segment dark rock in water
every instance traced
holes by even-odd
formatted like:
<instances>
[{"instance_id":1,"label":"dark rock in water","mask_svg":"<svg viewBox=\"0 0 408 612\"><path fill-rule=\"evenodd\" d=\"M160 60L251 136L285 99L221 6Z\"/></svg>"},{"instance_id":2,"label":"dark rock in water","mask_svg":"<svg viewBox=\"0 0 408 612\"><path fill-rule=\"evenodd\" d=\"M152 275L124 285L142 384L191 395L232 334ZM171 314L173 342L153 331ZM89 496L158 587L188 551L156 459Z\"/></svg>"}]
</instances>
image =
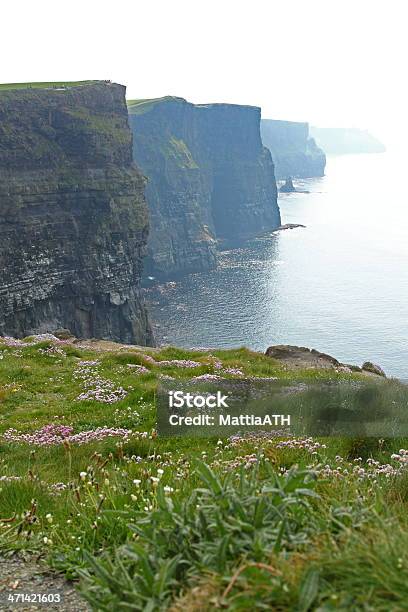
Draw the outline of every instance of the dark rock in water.
<instances>
[{"instance_id":1,"label":"dark rock in water","mask_svg":"<svg viewBox=\"0 0 408 612\"><path fill-rule=\"evenodd\" d=\"M0 335L24 336L64 328L81 338L106 338L130 343L151 344L153 340L146 310L141 296L140 283L148 231L148 216L144 193L145 180L132 160L132 135L129 129L124 86L96 81L62 88L1 89L0 97Z\"/></svg>"},{"instance_id":2,"label":"dark rock in water","mask_svg":"<svg viewBox=\"0 0 408 612\"><path fill-rule=\"evenodd\" d=\"M362 370L380 376L386 377L386 375L383 369L379 366L371 362L367 361L362 364Z\"/></svg>"},{"instance_id":3,"label":"dark rock in water","mask_svg":"<svg viewBox=\"0 0 408 612\"><path fill-rule=\"evenodd\" d=\"M360 372L364 374L385 377L387 376L380 367L370 362L365 362L361 368L360 367L342 363L335 358L331 356L310 348L288 345L277 345L269 347L266 351L266 355L281 362L290 369L308 369L312 368L321 369L333 369L339 372L351 373L352 372Z\"/></svg>"},{"instance_id":4,"label":"dark rock in water","mask_svg":"<svg viewBox=\"0 0 408 612\"><path fill-rule=\"evenodd\" d=\"M262 144L260 136L260 109L255 107L223 104L194 105L181 98L167 97L162 99L128 102L129 118L133 134L133 149L135 161L148 178L146 193L150 211L151 227L148 251L147 274L162 277L193 271L203 271L215 267L217 258L217 240L242 239L272 230L281 224L273 165L270 153Z\"/></svg>"},{"instance_id":5,"label":"dark rock in water","mask_svg":"<svg viewBox=\"0 0 408 612\"><path fill-rule=\"evenodd\" d=\"M293 181L291 177L288 177L285 182L280 188L280 191L285 193L296 192L296 188L294 186Z\"/></svg>"},{"instance_id":6,"label":"dark rock in water","mask_svg":"<svg viewBox=\"0 0 408 612\"><path fill-rule=\"evenodd\" d=\"M300 228L306 228L306 226L301 224L287 223L288 224L284 224L277 228L276 229L275 231L279 231L291 229Z\"/></svg>"},{"instance_id":7,"label":"dark rock in water","mask_svg":"<svg viewBox=\"0 0 408 612\"><path fill-rule=\"evenodd\" d=\"M289 176L303 178L324 176L326 161L326 157L324 151L316 145L315 139L310 137L308 123L262 119L261 124L261 134L263 143L271 152L275 167L275 174L277 179L283 179Z\"/></svg>"}]
</instances>

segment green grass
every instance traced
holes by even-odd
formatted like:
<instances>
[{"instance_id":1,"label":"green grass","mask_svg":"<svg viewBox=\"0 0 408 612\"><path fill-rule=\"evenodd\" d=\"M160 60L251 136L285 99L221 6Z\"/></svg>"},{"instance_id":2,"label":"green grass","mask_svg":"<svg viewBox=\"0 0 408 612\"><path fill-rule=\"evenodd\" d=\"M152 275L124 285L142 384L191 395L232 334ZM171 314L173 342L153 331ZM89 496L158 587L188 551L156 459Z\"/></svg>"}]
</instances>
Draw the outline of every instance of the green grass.
<instances>
[{"instance_id":1,"label":"green grass","mask_svg":"<svg viewBox=\"0 0 408 612\"><path fill-rule=\"evenodd\" d=\"M98 83L103 82L96 80L86 80L84 81L75 81L53 82L38 82L16 83L0 84L0 91L14 90L23 89L47 89L64 88L75 87Z\"/></svg>"},{"instance_id":2,"label":"green grass","mask_svg":"<svg viewBox=\"0 0 408 612\"><path fill-rule=\"evenodd\" d=\"M160 98L144 99L127 100L128 111L130 115L138 115L143 114L151 110L156 104L167 101L179 101L184 102L186 101L182 98L174 96L164 96Z\"/></svg>"},{"instance_id":3,"label":"green grass","mask_svg":"<svg viewBox=\"0 0 408 612\"><path fill-rule=\"evenodd\" d=\"M0 551L29 550L45 556L51 566L76 581L94 610L272 610L406 610L408 597L408 475L404 472L388 476L369 463L372 459L396 466L390 455L408 446L408 439L348 438L315 439L316 447L279 447L279 439L218 440L211 438L160 438L155 435L155 395L160 373L185 381L193 375L214 372L214 361L220 361L223 367L240 368L246 376L273 376L290 382L295 376L272 359L244 348L206 352L169 347L158 350L82 343L55 345L51 342L32 342L18 348L0 344ZM76 433L105 426L128 428L138 432L126 441L114 437L79 445L39 446L9 441L2 436L10 427L27 434L48 424L71 425ZM113 404L77 399L84 390L83 382L75 373L82 360L98 361L98 376L127 391L127 397ZM296 372L296 381L359 380L359 376L329 371ZM201 362L195 369L159 365L161 360L187 359ZM149 371L140 375L130 365L144 365Z\"/></svg>"},{"instance_id":4,"label":"green grass","mask_svg":"<svg viewBox=\"0 0 408 612\"><path fill-rule=\"evenodd\" d=\"M181 139L177 139L175 136L171 136L167 142L165 148L165 153L168 158L173 158L179 167L190 169L196 169L199 167L195 161L188 147L185 142Z\"/></svg>"}]
</instances>

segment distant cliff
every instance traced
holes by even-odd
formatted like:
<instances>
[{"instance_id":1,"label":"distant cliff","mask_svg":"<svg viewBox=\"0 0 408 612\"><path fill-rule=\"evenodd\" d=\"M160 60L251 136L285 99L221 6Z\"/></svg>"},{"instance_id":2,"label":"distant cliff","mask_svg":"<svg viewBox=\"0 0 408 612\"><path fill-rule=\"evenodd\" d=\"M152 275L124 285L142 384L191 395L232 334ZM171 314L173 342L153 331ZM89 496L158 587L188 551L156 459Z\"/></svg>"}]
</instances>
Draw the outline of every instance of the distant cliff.
<instances>
[{"instance_id":1,"label":"distant cliff","mask_svg":"<svg viewBox=\"0 0 408 612\"><path fill-rule=\"evenodd\" d=\"M173 274L211 269L216 263L216 239L236 239L248 237L280 226L280 219L273 165L269 151L263 147L260 136L260 109L255 107L223 104L194 105L183 99L167 97L163 99L129 102L130 123L133 133L134 158L148 179L146 194L150 210L151 226L149 245L148 269L155 274L167 276Z\"/></svg>"},{"instance_id":2,"label":"distant cliff","mask_svg":"<svg viewBox=\"0 0 408 612\"><path fill-rule=\"evenodd\" d=\"M148 214L143 192L145 180L132 161L132 136L129 128L124 86L103 82L86 82L64 86L35 85L24 87L0 86L0 335L22 336L67 327L78 337L108 338L127 342L152 343L152 335L139 287L148 232Z\"/></svg>"},{"instance_id":3,"label":"distant cliff","mask_svg":"<svg viewBox=\"0 0 408 612\"><path fill-rule=\"evenodd\" d=\"M310 130L316 141L324 150L328 154L347 154L370 153L381 153L386 150L385 145L367 131L354 128L319 128L311 126Z\"/></svg>"},{"instance_id":4,"label":"distant cliff","mask_svg":"<svg viewBox=\"0 0 408 612\"><path fill-rule=\"evenodd\" d=\"M326 160L325 153L316 144L315 140L309 137L309 125L305 123L266 119L261 120L261 133L263 143L271 152L275 167L275 174L277 179L284 179L288 177L318 177L324 175Z\"/></svg>"}]
</instances>

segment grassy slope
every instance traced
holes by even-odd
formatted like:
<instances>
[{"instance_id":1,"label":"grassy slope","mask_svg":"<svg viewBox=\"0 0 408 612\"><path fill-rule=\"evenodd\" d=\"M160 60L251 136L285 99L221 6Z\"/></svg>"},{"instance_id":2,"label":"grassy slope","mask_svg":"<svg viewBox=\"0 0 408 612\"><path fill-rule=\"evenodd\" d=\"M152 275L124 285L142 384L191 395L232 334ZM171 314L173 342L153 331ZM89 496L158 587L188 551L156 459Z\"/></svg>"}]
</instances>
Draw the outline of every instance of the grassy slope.
<instances>
[{"instance_id":1,"label":"grassy slope","mask_svg":"<svg viewBox=\"0 0 408 612\"><path fill-rule=\"evenodd\" d=\"M161 102L174 100L185 101L183 98L172 96L165 96L160 98L146 99L127 100L127 105L129 114L143 114L147 112L153 108L156 104Z\"/></svg>"},{"instance_id":2,"label":"grassy slope","mask_svg":"<svg viewBox=\"0 0 408 612\"><path fill-rule=\"evenodd\" d=\"M149 604L152 610L170 609L211 610L223 605L232 610L275 609L366 610L405 610L408 593L408 537L405 518L408 495L408 479L403 476L385 478L363 461L372 455L385 464L404 442L333 439L313 450L305 448L278 448L276 440L250 440L234 444L229 441L176 439L164 440L155 437L154 395L159 373L189 379L192 369L158 366L149 360L191 359L203 364L193 370L194 375L213 371L215 358L226 367L240 368L248 376L292 376L268 357L244 349L204 352L168 348L158 351L88 343L58 346L45 342L10 348L0 341L0 435L11 427L27 433L50 423L72 425L77 432L104 426L130 428L140 432L123 445L117 437L87 444L40 447L0 439L0 545L3 550L31 549L48 555L49 563L75 578L81 573L84 592L98 610L124 609L125 600L137 610ZM84 387L75 374L80 360L98 360L98 375L129 391L126 398L113 404L76 399ZM320 470L317 482L312 475L298 472L305 467ZM303 377L334 377L338 374L303 372ZM143 364L149 371L140 375L127 364ZM328 465L332 471L324 474L318 465ZM58 482L69 486L61 491L54 490ZM363 462L365 476L356 471ZM284 471L299 465L289 475ZM259 458L253 464L251 454ZM167 496L164 487L172 487ZM152 478L160 477L159 485Z\"/></svg>"}]
</instances>

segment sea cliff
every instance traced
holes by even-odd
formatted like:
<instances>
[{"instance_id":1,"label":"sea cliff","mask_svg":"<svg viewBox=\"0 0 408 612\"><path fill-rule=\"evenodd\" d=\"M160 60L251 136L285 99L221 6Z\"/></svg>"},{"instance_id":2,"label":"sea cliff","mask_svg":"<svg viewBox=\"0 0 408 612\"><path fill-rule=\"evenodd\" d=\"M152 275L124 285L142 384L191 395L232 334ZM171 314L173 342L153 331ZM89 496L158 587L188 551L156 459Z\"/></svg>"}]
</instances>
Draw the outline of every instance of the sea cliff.
<instances>
[{"instance_id":1,"label":"sea cliff","mask_svg":"<svg viewBox=\"0 0 408 612\"><path fill-rule=\"evenodd\" d=\"M152 273L163 276L210 269L216 265L217 240L246 238L275 228L281 224L273 165L270 153L262 144L260 136L260 108L226 104L194 105L181 98L166 97L161 99L128 102L132 132L134 159L148 178L146 194L151 216L151 230L149 242L147 269Z\"/></svg>"},{"instance_id":2,"label":"sea cliff","mask_svg":"<svg viewBox=\"0 0 408 612\"><path fill-rule=\"evenodd\" d=\"M285 179L289 177L296 177L303 178L324 176L326 160L324 151L318 147L314 139L309 136L309 123L263 119L261 123L261 133L263 143L271 152L275 167L275 174L277 179Z\"/></svg>"},{"instance_id":3,"label":"sea cliff","mask_svg":"<svg viewBox=\"0 0 408 612\"><path fill-rule=\"evenodd\" d=\"M140 291L140 282L148 232L148 217L144 194L145 180L132 161L132 136L129 128L125 97L125 87L107 82L85 82L73 84L35 84L24 86L0 86L0 333L18 336L51 331L61 327L69 328L76 336L107 338L125 342L152 343L152 333Z\"/></svg>"}]
</instances>

